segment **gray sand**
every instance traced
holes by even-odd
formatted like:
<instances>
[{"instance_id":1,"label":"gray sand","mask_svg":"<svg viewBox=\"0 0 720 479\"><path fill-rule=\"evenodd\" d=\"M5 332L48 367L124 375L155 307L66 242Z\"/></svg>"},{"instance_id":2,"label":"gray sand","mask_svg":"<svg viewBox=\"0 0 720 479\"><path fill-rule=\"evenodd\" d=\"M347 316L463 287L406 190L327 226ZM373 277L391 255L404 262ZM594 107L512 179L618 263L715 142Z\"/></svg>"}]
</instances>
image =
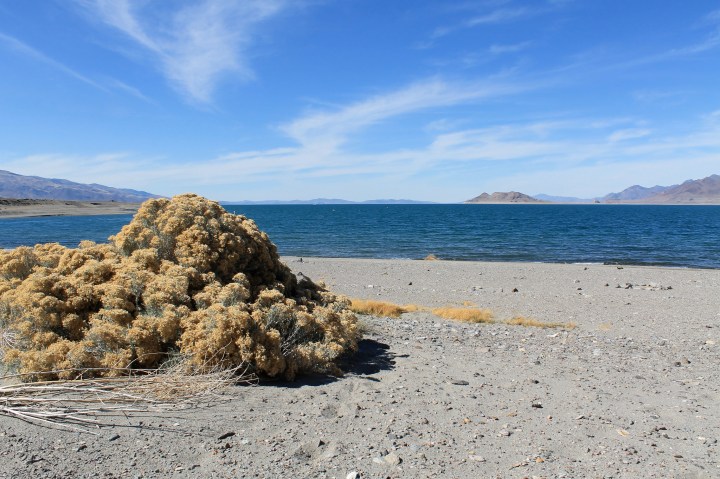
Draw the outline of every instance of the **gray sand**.
<instances>
[{"instance_id":1,"label":"gray sand","mask_svg":"<svg viewBox=\"0 0 720 479\"><path fill-rule=\"evenodd\" d=\"M354 297L430 306L460 305L468 301L493 310L499 320L521 314L544 321L577 323L572 331L501 325L478 325L442 320L426 312L405 314L399 319L360 317L367 332L359 354L348 362L343 378L303 378L295 382L269 381L254 387L231 388L229 402L171 414L113 419L116 425L97 428L98 436L32 426L15 419L0 416L0 477L398 477L625 478L651 477L720 478L720 379L717 373L720 356L720 271L616 266L328 259L284 258L295 272L326 283L330 289Z\"/></svg>"}]
</instances>

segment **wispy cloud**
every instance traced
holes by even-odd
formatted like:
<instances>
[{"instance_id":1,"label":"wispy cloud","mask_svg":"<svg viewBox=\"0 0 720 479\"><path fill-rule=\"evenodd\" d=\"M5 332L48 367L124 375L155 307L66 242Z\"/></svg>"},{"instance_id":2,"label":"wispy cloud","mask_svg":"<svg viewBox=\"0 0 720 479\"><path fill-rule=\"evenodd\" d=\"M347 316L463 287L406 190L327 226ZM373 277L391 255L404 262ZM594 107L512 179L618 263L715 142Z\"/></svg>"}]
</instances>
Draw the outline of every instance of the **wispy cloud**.
<instances>
[{"instance_id":1,"label":"wispy cloud","mask_svg":"<svg viewBox=\"0 0 720 479\"><path fill-rule=\"evenodd\" d=\"M609 67L611 69L641 66L699 54L719 48L720 48L720 9L705 16L700 23L710 26L710 30L702 39L697 42L659 52L616 64Z\"/></svg>"},{"instance_id":2,"label":"wispy cloud","mask_svg":"<svg viewBox=\"0 0 720 479\"><path fill-rule=\"evenodd\" d=\"M491 45L488 49L489 53L496 55L504 54L509 53L516 53L524 50L528 48L532 45L532 42L527 41L513 44L495 44Z\"/></svg>"},{"instance_id":3,"label":"wispy cloud","mask_svg":"<svg viewBox=\"0 0 720 479\"><path fill-rule=\"evenodd\" d=\"M281 12L288 3L284 0L207 0L178 8L169 15L157 15L143 2L133 2L129 0L77 0L79 4L98 15L102 22L121 32L153 57L159 63L161 71L172 85L192 101L200 103L209 103L217 84L223 75L230 74L244 81L253 79L254 73L248 62L248 50L253 41L255 31L260 23ZM174 5L178 3L163 2L163 6Z\"/></svg>"},{"instance_id":4,"label":"wispy cloud","mask_svg":"<svg viewBox=\"0 0 720 479\"><path fill-rule=\"evenodd\" d=\"M0 43L5 44L8 48L21 55L23 55L49 66L54 69L59 71L66 75L93 87L103 91L108 91L108 89L99 83L63 64L49 57L40 51L13 37L0 32Z\"/></svg>"},{"instance_id":5,"label":"wispy cloud","mask_svg":"<svg viewBox=\"0 0 720 479\"><path fill-rule=\"evenodd\" d=\"M131 95L146 102L155 104L154 102L137 89L129 85L114 78L108 77L101 78L100 81L96 81L81 73L52 58L14 37L0 33L0 44L4 44L11 50L19 54L46 65L74 79L104 92L109 93L113 90L118 90Z\"/></svg>"},{"instance_id":6,"label":"wispy cloud","mask_svg":"<svg viewBox=\"0 0 720 479\"><path fill-rule=\"evenodd\" d=\"M483 25L497 24L509 22L520 18L529 16L537 12L537 10L523 7L517 8L501 8L479 15L473 16L455 25L437 27L431 34L431 39L437 39L459 30L471 28Z\"/></svg>"},{"instance_id":7,"label":"wispy cloud","mask_svg":"<svg viewBox=\"0 0 720 479\"><path fill-rule=\"evenodd\" d=\"M297 119L281 127L282 131L302 145L315 145L322 143L331 146L338 146L343 143L348 134L390 118L435 107L450 106L465 102L507 95L530 88L527 86L499 79L484 82L466 83L451 83L438 79L433 79L409 85L398 90L368 98L344 107L336 111L311 113Z\"/></svg>"},{"instance_id":8,"label":"wispy cloud","mask_svg":"<svg viewBox=\"0 0 720 479\"><path fill-rule=\"evenodd\" d=\"M623 141L641 138L645 137L651 134L651 130L647 129L631 128L633 129L624 129L615 131L611 133L608 137L608 141L613 142Z\"/></svg>"}]
</instances>

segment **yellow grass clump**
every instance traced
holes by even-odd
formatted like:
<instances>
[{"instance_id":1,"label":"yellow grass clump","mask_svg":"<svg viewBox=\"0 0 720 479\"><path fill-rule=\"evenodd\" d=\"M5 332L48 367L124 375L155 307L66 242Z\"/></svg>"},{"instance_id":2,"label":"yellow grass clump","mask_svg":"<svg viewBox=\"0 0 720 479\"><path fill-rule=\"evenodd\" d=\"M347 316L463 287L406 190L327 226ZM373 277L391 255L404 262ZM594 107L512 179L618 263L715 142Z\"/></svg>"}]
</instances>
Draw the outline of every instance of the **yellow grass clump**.
<instances>
[{"instance_id":1,"label":"yellow grass clump","mask_svg":"<svg viewBox=\"0 0 720 479\"><path fill-rule=\"evenodd\" d=\"M517 316L505 321L505 324L529 327L550 328L573 329L576 327L576 323L544 322L534 319L521 316Z\"/></svg>"},{"instance_id":2,"label":"yellow grass clump","mask_svg":"<svg viewBox=\"0 0 720 479\"><path fill-rule=\"evenodd\" d=\"M428 311L437 316L446 319L472 323L503 324L514 326L546 328L572 329L576 328L576 323L545 322L522 316L518 316L505 320L496 320L491 310L478 308L470 301L463 301L463 307L454 307L450 306L437 308L430 308L413 305L399 305L392 303L372 300L352 299L350 307L352 311L356 313L376 316L398 318L404 313L420 311Z\"/></svg>"},{"instance_id":3,"label":"yellow grass clump","mask_svg":"<svg viewBox=\"0 0 720 479\"><path fill-rule=\"evenodd\" d=\"M105 244L84 242L74 249L51 243L0 252L0 333L3 361L31 380L71 379L83 375L109 376L128 368L155 369L171 354L180 354L200 368L225 369L247 364L253 373L291 378L299 372L337 372L334 361L345 352L356 350L358 338L356 318L349 308L349 301L328 291L304 277L300 282L287 266L281 263L274 244L250 219L226 212L219 204L189 193L169 199L152 199L143 204L131 222Z\"/></svg>"},{"instance_id":4,"label":"yellow grass clump","mask_svg":"<svg viewBox=\"0 0 720 479\"><path fill-rule=\"evenodd\" d=\"M359 299L351 299L350 309L357 314L363 314L386 317L391 317L395 318L400 317L401 314L411 312L417 311L421 308L415 305L406 305L402 306L387 302Z\"/></svg>"},{"instance_id":5,"label":"yellow grass clump","mask_svg":"<svg viewBox=\"0 0 720 479\"><path fill-rule=\"evenodd\" d=\"M432 309L432 313L441 318L474 323L494 323L493 314L489 309L471 308L447 307L438 308Z\"/></svg>"}]
</instances>

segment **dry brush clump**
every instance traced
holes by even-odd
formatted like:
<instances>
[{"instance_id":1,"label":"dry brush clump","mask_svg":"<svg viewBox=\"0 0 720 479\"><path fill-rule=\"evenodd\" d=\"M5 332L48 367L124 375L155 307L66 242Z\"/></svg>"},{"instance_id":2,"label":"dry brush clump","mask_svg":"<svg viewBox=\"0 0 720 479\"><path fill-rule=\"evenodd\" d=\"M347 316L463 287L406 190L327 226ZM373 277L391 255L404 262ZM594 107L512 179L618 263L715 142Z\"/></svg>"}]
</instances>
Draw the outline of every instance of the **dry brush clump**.
<instances>
[{"instance_id":1,"label":"dry brush clump","mask_svg":"<svg viewBox=\"0 0 720 479\"><path fill-rule=\"evenodd\" d=\"M450 306L435 308L424 307L411 304L403 306L388 302L360 299L352 299L350 308L356 313L375 316L397 318L406 313L413 312L430 312L436 316L445 319L471 323L502 324L513 326L548 328L557 328L569 330L576 328L576 323L546 322L522 316L515 316L506 320L496 320L492 311L488 309L475 307L474 303L470 301L463 301L463 307L456 307Z\"/></svg>"},{"instance_id":2,"label":"dry brush clump","mask_svg":"<svg viewBox=\"0 0 720 479\"><path fill-rule=\"evenodd\" d=\"M354 313L397 318L405 313L419 311L419 307L411 304L402 306L392 303L374 300L356 299L352 299L350 307Z\"/></svg>"},{"instance_id":3,"label":"dry brush clump","mask_svg":"<svg viewBox=\"0 0 720 479\"><path fill-rule=\"evenodd\" d=\"M112 375L127 368L155 369L174 353L187 358L192 367L234 368L247 363L253 373L291 378L300 372L337 372L334 362L341 354L356 349L358 337L355 315L349 310L349 301L328 291L305 278L300 281L280 260L274 245L252 220L226 212L219 204L189 193L169 199L152 199L143 204L131 222L105 244L83 242L76 250L50 243L0 252L0 328L5 365L11 365L28 379L43 380L76 378L79 374Z\"/></svg>"}]
</instances>

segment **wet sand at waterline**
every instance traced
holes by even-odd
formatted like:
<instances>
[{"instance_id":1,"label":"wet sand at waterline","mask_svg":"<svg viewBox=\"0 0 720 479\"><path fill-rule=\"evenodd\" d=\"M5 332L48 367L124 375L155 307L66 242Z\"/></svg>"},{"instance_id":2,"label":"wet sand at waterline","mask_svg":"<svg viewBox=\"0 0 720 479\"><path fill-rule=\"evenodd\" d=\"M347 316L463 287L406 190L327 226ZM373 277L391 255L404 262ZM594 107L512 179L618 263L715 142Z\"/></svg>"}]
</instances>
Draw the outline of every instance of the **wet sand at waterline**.
<instances>
[{"instance_id":1,"label":"wet sand at waterline","mask_svg":"<svg viewBox=\"0 0 720 479\"><path fill-rule=\"evenodd\" d=\"M69 432L32 425L0 415L0 476L9 477L384 477L500 477L504 478L651 477L711 478L720 476L720 378L717 373L720 356L720 271L630 266L306 258L284 257L294 272L326 283L330 290L352 297L421 307L398 318L359 316L366 334L358 354L346 362L344 378L305 377L291 383L276 380L226 389L224 401L164 413L98 418L102 424L88 432ZM438 318L429 310L443 306L488 308L493 312L496 324L473 324ZM502 321L519 316L545 323L575 324L574 329L510 326Z\"/></svg>"}]
</instances>

